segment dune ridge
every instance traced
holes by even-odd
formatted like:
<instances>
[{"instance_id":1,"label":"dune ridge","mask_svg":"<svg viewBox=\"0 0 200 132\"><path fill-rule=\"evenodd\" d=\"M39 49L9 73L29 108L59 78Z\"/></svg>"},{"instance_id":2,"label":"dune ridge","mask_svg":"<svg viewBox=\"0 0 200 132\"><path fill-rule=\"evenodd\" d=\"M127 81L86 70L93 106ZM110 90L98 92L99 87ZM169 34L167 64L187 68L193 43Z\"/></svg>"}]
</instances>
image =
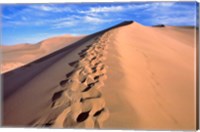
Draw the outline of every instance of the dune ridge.
<instances>
[{"instance_id":1,"label":"dune ridge","mask_svg":"<svg viewBox=\"0 0 200 132\"><path fill-rule=\"evenodd\" d=\"M104 84L103 81L107 78L106 75L107 68L103 62L105 58L106 60L105 54L109 39L110 35L108 31L100 37L95 40L92 44L88 46L79 53L80 59L72 62L68 64L74 69L70 73L66 74L66 78L59 83L61 88L61 90L55 93L52 98L52 104L51 106L53 110L59 107L65 107L62 111L55 119L51 119L43 120L43 122L37 121L34 126L60 127L86 128L101 128L103 124L103 121L107 119L109 114L105 104L101 90Z\"/></svg>"}]
</instances>

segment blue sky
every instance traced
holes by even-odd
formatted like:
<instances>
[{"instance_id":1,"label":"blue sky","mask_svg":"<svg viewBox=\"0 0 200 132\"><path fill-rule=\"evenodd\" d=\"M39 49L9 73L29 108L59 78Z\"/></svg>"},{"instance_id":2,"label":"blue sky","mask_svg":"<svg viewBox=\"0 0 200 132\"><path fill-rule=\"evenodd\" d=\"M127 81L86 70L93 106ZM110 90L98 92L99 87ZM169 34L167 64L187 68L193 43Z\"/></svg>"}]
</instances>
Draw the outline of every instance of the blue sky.
<instances>
[{"instance_id":1,"label":"blue sky","mask_svg":"<svg viewBox=\"0 0 200 132\"><path fill-rule=\"evenodd\" d=\"M2 5L2 45L10 45L22 43L35 43L40 41L49 37L65 34L79 35L86 34L90 34L106 28L126 20L131 20L135 21L144 25L152 25L161 24L179 26L192 26L196 25L196 2L134 2L130 3L99 3L65 4L22 4Z\"/></svg>"}]
</instances>

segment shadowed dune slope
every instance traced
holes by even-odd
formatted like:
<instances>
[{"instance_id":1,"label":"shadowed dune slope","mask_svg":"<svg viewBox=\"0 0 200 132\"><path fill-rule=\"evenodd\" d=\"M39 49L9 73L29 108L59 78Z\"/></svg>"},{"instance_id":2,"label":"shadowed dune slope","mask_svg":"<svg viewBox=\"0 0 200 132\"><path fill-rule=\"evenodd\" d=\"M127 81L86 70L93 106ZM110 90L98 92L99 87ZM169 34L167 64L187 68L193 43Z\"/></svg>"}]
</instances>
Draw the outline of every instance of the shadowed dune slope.
<instances>
[{"instance_id":1,"label":"shadowed dune slope","mask_svg":"<svg viewBox=\"0 0 200 132\"><path fill-rule=\"evenodd\" d=\"M3 74L4 103L3 106L3 126L23 126L67 128L105 128L122 129L181 130L194 130L196 126L195 86L196 82L195 73L195 57L196 51L194 28L174 27L167 26L157 27L146 27L131 21L127 21L115 26L85 37L74 43L17 69Z\"/></svg>"},{"instance_id":2,"label":"shadowed dune slope","mask_svg":"<svg viewBox=\"0 0 200 132\"><path fill-rule=\"evenodd\" d=\"M35 124L37 126L37 122L40 121L39 125L43 125L48 124L49 120L58 116L65 106L60 107L54 110L51 106L54 106L55 97L62 95L62 91L54 96L55 93L59 92L62 88L64 82L66 77L73 77L79 71L76 67L74 70L70 63L79 60L79 57L82 57L80 61L85 63L83 60L87 61L91 59L96 60L103 58L101 53L97 53L103 48L103 45L96 47L94 55L99 54L99 57L95 57L89 58L92 56L85 56L84 50L91 45L95 45L95 43L99 43L101 36L106 32L112 29L132 23L133 22L124 22L122 23L110 28L85 37L82 39L72 44L41 58L34 61L26 65L16 69L12 71L7 72L2 75L3 87L3 93L4 105L3 109L4 113L3 120L3 124L6 126L31 126ZM88 84L88 88L93 87L101 86L100 78L105 77L102 73L98 71L98 66L102 60L97 61L94 67L92 67L93 72L92 73L93 82L88 81L93 84ZM90 99L91 97L88 93L85 95L81 95ZM90 105L95 103L84 104L88 107L85 108L90 108ZM100 71L105 70L103 66L100 65ZM77 95L72 94L73 89L70 95L75 96L82 97ZM94 116L99 115L100 111L95 114L94 112ZM77 97L75 100L73 97L71 102L76 101ZM98 90L93 93L98 95ZM89 74L87 70L83 74ZM80 98L81 102L86 99ZM96 126L100 126L101 124L97 123ZM98 73L95 77L93 73ZM77 83L71 83L74 85L78 85ZM75 110L77 106L79 104L75 104ZM40 117L43 115L48 117ZM88 69L87 66L83 69ZM98 102L96 106L93 107L98 107ZM81 109L77 113L81 112ZM101 122L101 118L103 117L99 117ZM101 109L105 112L106 110ZM89 62L89 63L94 63L94 62ZM91 67L89 65L89 70ZM47 116L50 114L52 116ZM83 55L80 53L84 53Z\"/></svg>"}]
</instances>

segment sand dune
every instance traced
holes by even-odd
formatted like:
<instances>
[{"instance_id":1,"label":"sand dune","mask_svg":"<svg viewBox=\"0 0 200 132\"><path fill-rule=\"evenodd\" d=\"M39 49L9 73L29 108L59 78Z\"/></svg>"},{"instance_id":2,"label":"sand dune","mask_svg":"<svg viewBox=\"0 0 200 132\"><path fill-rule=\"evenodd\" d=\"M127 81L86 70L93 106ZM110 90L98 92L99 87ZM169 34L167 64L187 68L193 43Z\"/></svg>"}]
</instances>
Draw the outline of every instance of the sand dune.
<instances>
[{"instance_id":1,"label":"sand dune","mask_svg":"<svg viewBox=\"0 0 200 132\"><path fill-rule=\"evenodd\" d=\"M68 107L62 111L55 119L47 120L44 122L36 122L36 126L39 125L43 126L44 125L50 125L53 127L78 127L91 128L95 127L97 128L102 126L102 123L108 115L107 111L105 107L105 103L102 97L101 90L102 85L103 87L103 80L106 79L106 68L102 62L104 58L102 57L104 53L103 52L107 45L103 42L97 38L93 44L94 45L90 45L79 53L80 59L76 61L68 64L74 68L71 73L66 75L66 79L60 81L60 87L63 89L53 94L52 99L52 103L51 108L55 109L59 107L66 106Z\"/></svg>"},{"instance_id":2,"label":"sand dune","mask_svg":"<svg viewBox=\"0 0 200 132\"><path fill-rule=\"evenodd\" d=\"M105 124L106 128L120 128L151 129L190 129L195 128L196 115L195 97L195 50L194 29L186 29L170 27L159 28L145 27L139 24L135 23L128 26L115 30L116 38L108 52L114 54L108 58L107 65L112 68L108 73L108 79L103 90L103 91L108 107L110 106L111 116ZM112 96L108 93L112 92Z\"/></svg>"},{"instance_id":3,"label":"sand dune","mask_svg":"<svg viewBox=\"0 0 200 132\"><path fill-rule=\"evenodd\" d=\"M1 46L1 49L3 57L1 67L1 73L7 72L14 69L27 64L33 61L51 53L55 51L65 47L72 43L79 40L85 36L78 36L62 35L63 36L59 36L47 39L40 42L36 44L19 44L11 46Z\"/></svg>"},{"instance_id":4,"label":"sand dune","mask_svg":"<svg viewBox=\"0 0 200 132\"><path fill-rule=\"evenodd\" d=\"M54 52L49 45L43 49L52 50L52 53L17 69L3 74L4 101L3 114L3 126L10 126L51 127L62 128L104 128L123 129L180 130L194 130L196 127L196 116L195 71L195 51L196 49L194 37L194 28L174 27L164 26L150 27L146 27L135 22L125 22L110 28L83 38L72 44ZM50 42L57 43L53 38ZM53 47L57 48L56 43Z\"/></svg>"}]
</instances>

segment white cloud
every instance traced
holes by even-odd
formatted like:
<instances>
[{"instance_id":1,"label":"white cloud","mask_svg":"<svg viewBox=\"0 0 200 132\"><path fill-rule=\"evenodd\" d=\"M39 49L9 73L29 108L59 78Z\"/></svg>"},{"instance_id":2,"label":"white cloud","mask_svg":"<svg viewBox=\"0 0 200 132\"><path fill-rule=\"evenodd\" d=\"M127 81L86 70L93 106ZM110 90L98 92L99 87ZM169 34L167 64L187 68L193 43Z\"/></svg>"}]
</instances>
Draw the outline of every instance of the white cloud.
<instances>
[{"instance_id":1,"label":"white cloud","mask_svg":"<svg viewBox=\"0 0 200 132\"><path fill-rule=\"evenodd\" d=\"M132 10L145 9L150 7L152 5L148 3L146 4L136 4L138 5L134 4L129 5L124 9L128 10Z\"/></svg>"},{"instance_id":2,"label":"white cloud","mask_svg":"<svg viewBox=\"0 0 200 132\"><path fill-rule=\"evenodd\" d=\"M102 19L88 16L85 16L84 18L86 22L93 23L103 23L105 21Z\"/></svg>"},{"instance_id":3,"label":"white cloud","mask_svg":"<svg viewBox=\"0 0 200 132\"><path fill-rule=\"evenodd\" d=\"M21 10L16 11L11 14L8 15L2 14L4 19L11 20L17 20L19 18L23 19L25 18L29 18L38 19L40 17L48 16L49 14L48 12L40 11L38 11L38 10L28 6L28 7Z\"/></svg>"},{"instance_id":4,"label":"white cloud","mask_svg":"<svg viewBox=\"0 0 200 132\"><path fill-rule=\"evenodd\" d=\"M97 17L92 17L87 15L85 16L78 16L72 15L74 16L63 18L57 19L50 21L48 21L52 24L53 28L62 28L75 26L81 23L82 24L88 24L93 25L100 24L108 22L110 22L113 20L109 19L105 19Z\"/></svg>"},{"instance_id":5,"label":"white cloud","mask_svg":"<svg viewBox=\"0 0 200 132\"><path fill-rule=\"evenodd\" d=\"M95 14L93 13L99 13L114 12L119 12L124 10L125 8L122 6L103 6L101 7L91 7L87 10L80 10L77 12L82 13L90 14L88 13L93 14L91 13Z\"/></svg>"},{"instance_id":6,"label":"white cloud","mask_svg":"<svg viewBox=\"0 0 200 132\"><path fill-rule=\"evenodd\" d=\"M156 2L158 3L153 3L152 5L165 7L169 7L173 6L176 2Z\"/></svg>"},{"instance_id":7,"label":"white cloud","mask_svg":"<svg viewBox=\"0 0 200 132\"><path fill-rule=\"evenodd\" d=\"M101 24L113 21L121 21L127 19L128 16L133 19L137 17L139 18L143 15L149 15L152 20L145 17L142 21L148 19L149 23L166 23L176 21L175 23L182 22L181 20L188 20L194 18L194 10L188 9L188 6L178 5L173 2L157 2L153 3L149 2L150 3L137 3L121 5L111 5L95 6L91 6L84 10L83 9L73 8L73 6L60 5L48 4L46 5L42 4L34 5L30 5L23 9L6 16L2 14L3 19L6 19L7 23L3 25L16 26L30 25L35 26L48 25L51 27L60 28L65 27L69 27L74 26L80 23L87 24L91 24L95 26L95 24ZM187 16L187 19L186 18L179 20L175 20L175 18L179 18L179 16ZM60 15L59 13L65 12L67 16ZM72 12L76 15L70 15L66 12ZM125 11L129 12L129 14L125 14ZM181 6L181 10L176 10L180 8ZM164 18L160 18L161 15ZM176 7L176 9L172 8Z\"/></svg>"},{"instance_id":8,"label":"white cloud","mask_svg":"<svg viewBox=\"0 0 200 132\"><path fill-rule=\"evenodd\" d=\"M2 18L7 19L12 19L12 17L5 15L1 14Z\"/></svg>"},{"instance_id":9,"label":"white cloud","mask_svg":"<svg viewBox=\"0 0 200 132\"><path fill-rule=\"evenodd\" d=\"M64 22L60 22L53 25L55 26L52 28L58 28L71 27L76 25L78 23L75 21L62 21Z\"/></svg>"},{"instance_id":10,"label":"white cloud","mask_svg":"<svg viewBox=\"0 0 200 132\"><path fill-rule=\"evenodd\" d=\"M47 24L45 21L23 21L17 20L15 21L10 21L6 23L8 26L31 26L29 25L34 26L39 26Z\"/></svg>"},{"instance_id":11,"label":"white cloud","mask_svg":"<svg viewBox=\"0 0 200 132\"><path fill-rule=\"evenodd\" d=\"M43 5L37 6L39 5L35 5L30 7L38 10L47 11L51 11L53 9L51 7Z\"/></svg>"},{"instance_id":12,"label":"white cloud","mask_svg":"<svg viewBox=\"0 0 200 132\"><path fill-rule=\"evenodd\" d=\"M137 4L131 4L123 6L109 6L95 7L91 7L87 10L79 10L79 13L84 13L88 14L101 13L116 12L120 12L130 10L146 9L153 9L158 7L160 8L164 8L173 6L176 3L174 2L155 2L157 3L153 3Z\"/></svg>"},{"instance_id":13,"label":"white cloud","mask_svg":"<svg viewBox=\"0 0 200 132\"><path fill-rule=\"evenodd\" d=\"M92 12L114 12L123 11L124 9L124 7L120 6L106 6L108 7L105 6L103 7L91 7L89 11Z\"/></svg>"},{"instance_id":14,"label":"white cloud","mask_svg":"<svg viewBox=\"0 0 200 132\"><path fill-rule=\"evenodd\" d=\"M23 25L21 26L28 24L26 22L18 21L10 21L6 23L3 25L8 24L6 25L18 26Z\"/></svg>"},{"instance_id":15,"label":"white cloud","mask_svg":"<svg viewBox=\"0 0 200 132\"><path fill-rule=\"evenodd\" d=\"M24 21L28 20L27 17L23 16L20 18Z\"/></svg>"},{"instance_id":16,"label":"white cloud","mask_svg":"<svg viewBox=\"0 0 200 132\"><path fill-rule=\"evenodd\" d=\"M186 23L191 23L195 24L196 22L197 21L193 18L185 16L178 17L174 17L164 16L163 17L159 17L154 19L152 19L152 22L159 24L172 25L184 25Z\"/></svg>"},{"instance_id":17,"label":"white cloud","mask_svg":"<svg viewBox=\"0 0 200 132\"><path fill-rule=\"evenodd\" d=\"M190 6L186 6L181 4L176 4L176 2L157 2L155 3L149 3L149 7L143 10L143 13L150 15L151 17L144 19L145 23L149 23L149 25L153 24L154 25L158 24L173 25L180 25L191 24L195 24L195 13L193 8L192 10Z\"/></svg>"},{"instance_id":18,"label":"white cloud","mask_svg":"<svg viewBox=\"0 0 200 132\"><path fill-rule=\"evenodd\" d=\"M49 12L63 12L72 11L70 8L66 7L61 7L50 5L34 5L29 7L37 10L39 10Z\"/></svg>"}]
</instances>

